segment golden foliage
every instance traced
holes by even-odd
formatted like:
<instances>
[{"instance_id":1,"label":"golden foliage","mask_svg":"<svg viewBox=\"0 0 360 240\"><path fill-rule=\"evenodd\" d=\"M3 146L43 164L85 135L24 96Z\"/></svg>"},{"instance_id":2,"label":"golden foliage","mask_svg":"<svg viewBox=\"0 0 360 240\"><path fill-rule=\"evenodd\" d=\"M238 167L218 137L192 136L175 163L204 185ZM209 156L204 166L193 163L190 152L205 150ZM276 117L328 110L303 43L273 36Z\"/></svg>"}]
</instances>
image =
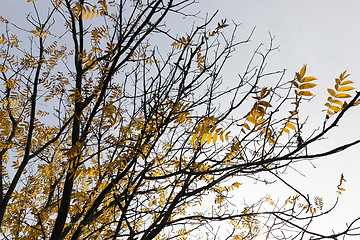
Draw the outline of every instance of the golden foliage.
<instances>
[{"instance_id":1,"label":"golden foliage","mask_svg":"<svg viewBox=\"0 0 360 240\"><path fill-rule=\"evenodd\" d=\"M344 93L356 89L353 87L348 85L354 83L350 80L345 80L351 74L347 74L345 70L343 73L341 73L339 77L335 79L335 82L334 89L329 88L327 90L330 95L327 99L327 101L324 105L328 108L323 111L326 111L326 119L328 119L333 115L339 112L344 109L347 105L347 103L346 102L341 100L341 99L346 98L350 98L352 94L346 93ZM353 105L359 105L360 101L358 101Z\"/></svg>"}]
</instances>

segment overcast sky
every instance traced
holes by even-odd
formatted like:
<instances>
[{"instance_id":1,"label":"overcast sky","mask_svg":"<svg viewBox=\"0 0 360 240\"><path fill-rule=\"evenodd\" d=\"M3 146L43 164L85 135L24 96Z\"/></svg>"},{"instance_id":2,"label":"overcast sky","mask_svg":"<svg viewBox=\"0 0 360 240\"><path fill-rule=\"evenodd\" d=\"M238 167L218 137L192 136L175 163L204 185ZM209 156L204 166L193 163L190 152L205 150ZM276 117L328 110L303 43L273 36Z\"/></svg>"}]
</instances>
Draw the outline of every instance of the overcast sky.
<instances>
[{"instance_id":1,"label":"overcast sky","mask_svg":"<svg viewBox=\"0 0 360 240\"><path fill-rule=\"evenodd\" d=\"M275 36L275 43L281 45L280 50L271 60L271 66L288 69L288 78L291 79L295 71L299 71L303 64L307 64L309 74L318 78L317 99L314 105L303 110L309 112L311 124L315 126L323 120L324 115L321 111L327 97L327 88L333 88L335 78L346 69L351 75L350 79L355 83L353 87L360 88L360 1L356 0L337 1L333 0L304 0L300 1L288 0L228 0L214 1L200 1L201 11L212 13L219 9L219 18L226 18L242 24L241 28L245 31L249 31L256 26L256 31L252 41L256 43L268 43L269 38L268 32ZM307 162L298 167L306 173L306 178L294 172L294 176L288 176L297 186L312 195L318 195L324 198L325 206L329 207L336 199L335 193L340 174L343 172L347 181L345 185L346 190L345 194L341 196L338 208L317 225L317 230L343 229L346 223L360 216L360 207L358 203L360 196L360 146L356 146L352 150L314 161L315 169ZM360 128L358 124L360 117L360 107L352 110L351 114L346 120L341 122L336 132L329 136L330 141L326 141L320 148L327 149L339 142L348 142L360 137ZM241 58L234 53L234 58ZM314 152L320 150L312 148Z\"/></svg>"}]
</instances>

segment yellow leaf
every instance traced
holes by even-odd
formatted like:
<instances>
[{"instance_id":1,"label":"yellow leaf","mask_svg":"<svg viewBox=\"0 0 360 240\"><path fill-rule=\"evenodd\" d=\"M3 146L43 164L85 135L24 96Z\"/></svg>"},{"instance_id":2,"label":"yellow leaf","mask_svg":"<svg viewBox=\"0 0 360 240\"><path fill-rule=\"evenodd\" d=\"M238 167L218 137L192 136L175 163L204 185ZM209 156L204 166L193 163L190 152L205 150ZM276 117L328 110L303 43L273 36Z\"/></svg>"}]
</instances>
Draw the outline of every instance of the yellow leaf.
<instances>
[{"instance_id":1,"label":"yellow leaf","mask_svg":"<svg viewBox=\"0 0 360 240\"><path fill-rule=\"evenodd\" d=\"M190 143L193 143L196 139L198 135L196 132L192 137L190 141Z\"/></svg>"},{"instance_id":2,"label":"yellow leaf","mask_svg":"<svg viewBox=\"0 0 360 240\"><path fill-rule=\"evenodd\" d=\"M244 127L249 130L250 130L250 128L248 124L246 123L244 123Z\"/></svg>"},{"instance_id":3,"label":"yellow leaf","mask_svg":"<svg viewBox=\"0 0 360 240\"><path fill-rule=\"evenodd\" d=\"M329 107L331 108L330 109L334 111L335 112L339 112L340 110L341 109L333 105Z\"/></svg>"},{"instance_id":4,"label":"yellow leaf","mask_svg":"<svg viewBox=\"0 0 360 240\"><path fill-rule=\"evenodd\" d=\"M212 133L209 133L207 137L207 144L210 144L211 142L212 137Z\"/></svg>"},{"instance_id":5,"label":"yellow leaf","mask_svg":"<svg viewBox=\"0 0 360 240\"><path fill-rule=\"evenodd\" d=\"M271 106L268 102L264 101L260 101L257 103L266 107L271 107Z\"/></svg>"},{"instance_id":6,"label":"yellow leaf","mask_svg":"<svg viewBox=\"0 0 360 240\"><path fill-rule=\"evenodd\" d=\"M236 182L231 185L235 186L237 188L241 185L243 184Z\"/></svg>"},{"instance_id":7,"label":"yellow leaf","mask_svg":"<svg viewBox=\"0 0 360 240\"><path fill-rule=\"evenodd\" d=\"M344 76L343 79L347 78L350 74L348 74Z\"/></svg>"},{"instance_id":8,"label":"yellow leaf","mask_svg":"<svg viewBox=\"0 0 360 240\"><path fill-rule=\"evenodd\" d=\"M300 73L300 78L303 78L306 72L306 65L304 65L301 70Z\"/></svg>"},{"instance_id":9,"label":"yellow leaf","mask_svg":"<svg viewBox=\"0 0 360 240\"><path fill-rule=\"evenodd\" d=\"M349 86L343 86L345 87L341 87L339 90L339 92L342 92L352 90L356 88Z\"/></svg>"},{"instance_id":10,"label":"yellow leaf","mask_svg":"<svg viewBox=\"0 0 360 240\"><path fill-rule=\"evenodd\" d=\"M252 113L254 115L257 117L261 117L262 115L259 111L253 110Z\"/></svg>"},{"instance_id":11,"label":"yellow leaf","mask_svg":"<svg viewBox=\"0 0 360 240\"><path fill-rule=\"evenodd\" d=\"M338 100L335 100L332 102L341 106L344 104L342 102Z\"/></svg>"},{"instance_id":12,"label":"yellow leaf","mask_svg":"<svg viewBox=\"0 0 360 240\"><path fill-rule=\"evenodd\" d=\"M338 98L347 98L351 97L351 95L343 93L339 93L338 95L337 93L335 97Z\"/></svg>"},{"instance_id":13,"label":"yellow leaf","mask_svg":"<svg viewBox=\"0 0 360 240\"><path fill-rule=\"evenodd\" d=\"M262 119L259 119L257 123L260 124L266 121L264 118L260 118Z\"/></svg>"},{"instance_id":14,"label":"yellow leaf","mask_svg":"<svg viewBox=\"0 0 360 240\"><path fill-rule=\"evenodd\" d=\"M218 134L216 132L213 136L213 143L215 144L217 140Z\"/></svg>"},{"instance_id":15,"label":"yellow leaf","mask_svg":"<svg viewBox=\"0 0 360 240\"><path fill-rule=\"evenodd\" d=\"M246 120L256 125L257 121L256 123L255 117L254 119L252 116L248 116Z\"/></svg>"},{"instance_id":16,"label":"yellow leaf","mask_svg":"<svg viewBox=\"0 0 360 240\"><path fill-rule=\"evenodd\" d=\"M205 142L207 137L207 133L206 133L202 135L201 142L200 140L201 145Z\"/></svg>"},{"instance_id":17,"label":"yellow leaf","mask_svg":"<svg viewBox=\"0 0 360 240\"><path fill-rule=\"evenodd\" d=\"M229 140L229 136L228 136L230 133L230 131L228 131L225 136L225 139L228 140Z\"/></svg>"},{"instance_id":18,"label":"yellow leaf","mask_svg":"<svg viewBox=\"0 0 360 240\"><path fill-rule=\"evenodd\" d=\"M300 80L302 81L300 81L301 83L308 82L318 79L316 78L311 76L307 76L309 77L306 77Z\"/></svg>"},{"instance_id":19,"label":"yellow leaf","mask_svg":"<svg viewBox=\"0 0 360 240\"><path fill-rule=\"evenodd\" d=\"M290 132L287 128L283 128L283 131L287 133L291 133Z\"/></svg>"},{"instance_id":20,"label":"yellow leaf","mask_svg":"<svg viewBox=\"0 0 360 240\"><path fill-rule=\"evenodd\" d=\"M220 139L223 143L224 142L224 138L223 134L220 134Z\"/></svg>"},{"instance_id":21,"label":"yellow leaf","mask_svg":"<svg viewBox=\"0 0 360 240\"><path fill-rule=\"evenodd\" d=\"M327 89L327 90L330 94L331 96L335 97L336 95L335 91L331 89Z\"/></svg>"},{"instance_id":22,"label":"yellow leaf","mask_svg":"<svg viewBox=\"0 0 360 240\"><path fill-rule=\"evenodd\" d=\"M284 125L287 127L296 131L296 128L292 123L288 122Z\"/></svg>"},{"instance_id":23,"label":"yellow leaf","mask_svg":"<svg viewBox=\"0 0 360 240\"><path fill-rule=\"evenodd\" d=\"M297 94L300 96L313 96L313 94L309 91L301 91Z\"/></svg>"},{"instance_id":24,"label":"yellow leaf","mask_svg":"<svg viewBox=\"0 0 360 240\"><path fill-rule=\"evenodd\" d=\"M340 187L337 188L341 191L345 191L345 189Z\"/></svg>"},{"instance_id":25,"label":"yellow leaf","mask_svg":"<svg viewBox=\"0 0 360 240\"><path fill-rule=\"evenodd\" d=\"M344 71L340 76L340 80L343 80L349 76L350 74L345 75L346 73L346 71Z\"/></svg>"},{"instance_id":26,"label":"yellow leaf","mask_svg":"<svg viewBox=\"0 0 360 240\"><path fill-rule=\"evenodd\" d=\"M299 89L307 89L315 87L317 84L311 83L306 83L301 85L300 84Z\"/></svg>"},{"instance_id":27,"label":"yellow leaf","mask_svg":"<svg viewBox=\"0 0 360 240\"><path fill-rule=\"evenodd\" d=\"M353 81L349 80L347 81L341 82L340 84L341 86L353 83Z\"/></svg>"}]
</instances>

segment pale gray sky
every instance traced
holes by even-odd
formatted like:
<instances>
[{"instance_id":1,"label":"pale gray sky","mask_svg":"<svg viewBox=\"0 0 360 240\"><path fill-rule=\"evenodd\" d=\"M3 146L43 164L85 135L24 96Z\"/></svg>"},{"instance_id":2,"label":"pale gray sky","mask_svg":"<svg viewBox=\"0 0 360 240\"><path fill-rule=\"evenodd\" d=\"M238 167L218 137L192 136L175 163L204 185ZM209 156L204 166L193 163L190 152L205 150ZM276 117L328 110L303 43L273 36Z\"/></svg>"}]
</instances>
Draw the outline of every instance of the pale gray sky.
<instances>
[{"instance_id":1,"label":"pale gray sky","mask_svg":"<svg viewBox=\"0 0 360 240\"><path fill-rule=\"evenodd\" d=\"M288 68L288 77L290 81L295 71L299 71L303 64L307 64L309 74L318 78L316 93L316 99L308 109L302 109L309 112L310 118L309 126L315 127L321 123L325 114L321 112L327 97L327 88L334 86L334 78L338 77L340 73L347 69L351 75L350 79L354 82L354 87L360 90L360 13L360 1L356 0L339 1L331 0L304 0L300 1L288 0L230 0L212 1L200 1L201 11L210 13L219 10L219 18L226 18L242 24L239 30L244 33L256 26L256 30L253 40L255 45L262 42L266 44L269 40L268 32L275 36L275 43L279 44L281 52L275 54L270 61L270 66L279 69ZM324 198L325 206L329 207L336 199L335 191L342 171L347 181L345 185L346 191L341 197L338 207L321 221L315 225L313 229L329 232L332 228L339 230L345 228L345 223L350 221L360 216L360 207L357 202L360 197L360 146L356 146L349 151L314 161L316 169L312 168L309 163L299 164L299 168L306 174L306 178L293 172L295 176L288 176L298 187L311 195L318 195ZM336 132L328 136L330 140L311 149L315 152L324 149L328 149L340 142L348 142L360 137L360 128L357 124L360 118L360 108L352 109L352 111L345 121L341 121ZM242 58L235 53L233 58ZM236 66L233 67L236 72Z\"/></svg>"}]
</instances>

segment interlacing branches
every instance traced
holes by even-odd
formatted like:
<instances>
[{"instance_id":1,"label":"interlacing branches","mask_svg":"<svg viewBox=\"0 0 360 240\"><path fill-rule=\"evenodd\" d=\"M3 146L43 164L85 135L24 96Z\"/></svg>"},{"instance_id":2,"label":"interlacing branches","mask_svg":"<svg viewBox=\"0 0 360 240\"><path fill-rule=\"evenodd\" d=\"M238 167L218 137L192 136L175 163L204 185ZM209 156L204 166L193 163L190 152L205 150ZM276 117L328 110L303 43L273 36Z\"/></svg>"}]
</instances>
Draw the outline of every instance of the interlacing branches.
<instances>
[{"instance_id":1,"label":"interlacing branches","mask_svg":"<svg viewBox=\"0 0 360 240\"><path fill-rule=\"evenodd\" d=\"M112 1L62 0L28 1L29 14L23 17L31 24L29 29L19 27L23 22L10 23L5 16L0 18L5 30L0 37L0 210L1 238L6 239L194 239L216 239L220 234L222 239L295 239L327 237L332 238L355 234L357 219L343 231L327 236L307 230L311 222L333 210L327 203L333 201L319 196L309 196L284 178L283 173L296 162L306 159L310 161L339 152L357 144L360 140L338 146L322 152L308 152L307 147L320 140L348 115L348 109L359 104L359 93L351 95L353 88L345 71L335 81L335 87L328 90L330 96L327 100L323 128L307 136L306 117L302 114L316 93L315 77L307 76L305 65L290 82L284 71L268 71L267 59L277 49L271 36L269 46L259 45L243 70L233 79L228 79L226 64L237 48L246 47L254 32L240 41L235 36L239 25L219 19L214 15L182 33L176 27L167 25L167 18L192 17L186 11L196 2L185 0L128 0ZM254 202L245 197L254 193L252 181L268 184L278 182L289 194L276 200L271 193L263 194ZM340 181L334 190L341 194L346 190L345 177L341 175Z\"/></svg>"}]
</instances>

